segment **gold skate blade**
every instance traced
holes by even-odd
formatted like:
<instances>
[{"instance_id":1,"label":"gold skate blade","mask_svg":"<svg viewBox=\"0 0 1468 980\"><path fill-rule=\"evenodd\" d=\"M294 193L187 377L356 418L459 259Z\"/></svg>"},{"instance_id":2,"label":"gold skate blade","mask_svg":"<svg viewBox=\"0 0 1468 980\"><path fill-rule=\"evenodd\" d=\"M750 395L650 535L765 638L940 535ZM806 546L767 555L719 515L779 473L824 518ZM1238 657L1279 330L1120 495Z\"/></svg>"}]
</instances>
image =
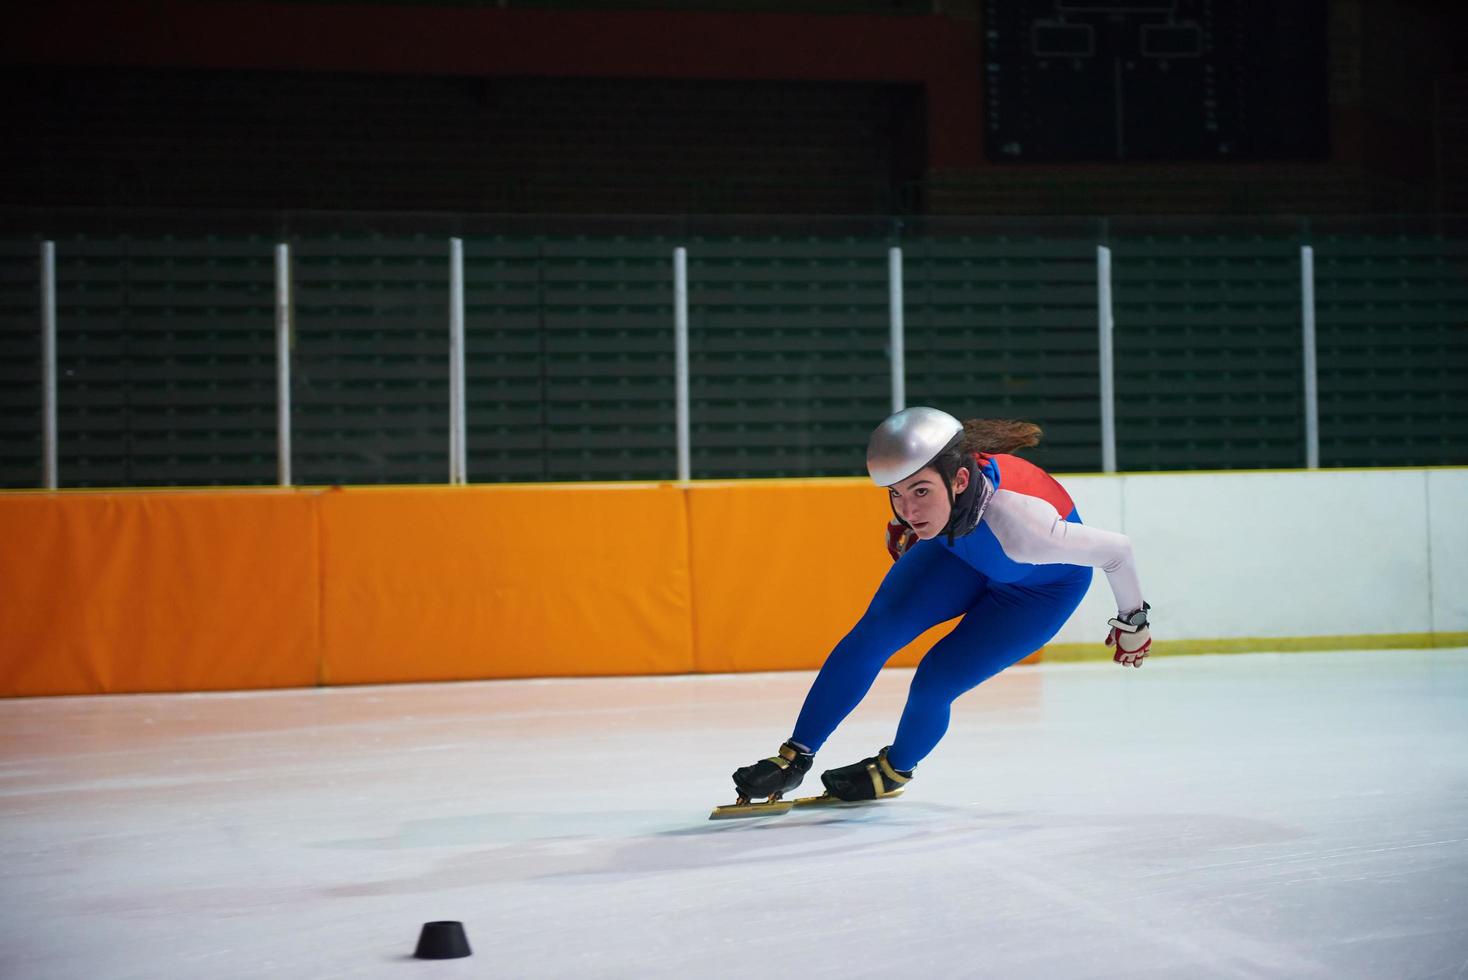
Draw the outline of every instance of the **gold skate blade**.
<instances>
[{"instance_id":1,"label":"gold skate blade","mask_svg":"<svg viewBox=\"0 0 1468 980\"><path fill-rule=\"evenodd\" d=\"M897 797L903 793L903 789L900 788L871 800L859 800L851 801L843 800L828 793L818 796L799 798L793 801L794 805L802 808L836 806L852 806L863 805L880 802Z\"/></svg>"},{"instance_id":2,"label":"gold skate blade","mask_svg":"<svg viewBox=\"0 0 1468 980\"><path fill-rule=\"evenodd\" d=\"M710 815L709 820L730 819L776 815L788 812L796 803L792 800L778 800L774 801L740 803L715 807Z\"/></svg>"}]
</instances>

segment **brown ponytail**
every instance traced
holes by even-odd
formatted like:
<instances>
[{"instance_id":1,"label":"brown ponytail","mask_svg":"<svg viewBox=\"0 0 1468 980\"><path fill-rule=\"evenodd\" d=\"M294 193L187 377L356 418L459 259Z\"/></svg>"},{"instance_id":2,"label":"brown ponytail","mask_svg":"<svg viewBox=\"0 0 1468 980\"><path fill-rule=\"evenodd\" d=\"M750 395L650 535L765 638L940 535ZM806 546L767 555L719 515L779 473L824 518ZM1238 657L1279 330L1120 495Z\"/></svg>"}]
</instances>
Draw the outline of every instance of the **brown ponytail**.
<instances>
[{"instance_id":1,"label":"brown ponytail","mask_svg":"<svg viewBox=\"0 0 1468 980\"><path fill-rule=\"evenodd\" d=\"M1039 426L1029 422L1005 419L970 419L963 422L964 431L962 448L965 453L1006 454L1024 448L1036 446L1041 441L1042 431Z\"/></svg>"}]
</instances>

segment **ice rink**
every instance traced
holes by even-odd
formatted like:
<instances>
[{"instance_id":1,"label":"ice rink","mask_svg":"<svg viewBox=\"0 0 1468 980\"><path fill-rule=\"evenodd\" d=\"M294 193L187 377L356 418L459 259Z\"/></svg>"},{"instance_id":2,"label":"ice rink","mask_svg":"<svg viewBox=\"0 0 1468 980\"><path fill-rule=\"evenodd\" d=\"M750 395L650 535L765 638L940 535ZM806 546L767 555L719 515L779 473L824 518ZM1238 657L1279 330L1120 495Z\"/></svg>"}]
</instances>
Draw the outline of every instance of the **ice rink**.
<instances>
[{"instance_id":1,"label":"ice rink","mask_svg":"<svg viewBox=\"0 0 1468 980\"><path fill-rule=\"evenodd\" d=\"M788 734L810 673L469 683L226 694L1 700L0 976L17 978L648 977L1381 977L1468 978L1468 649L1154 658L1139 672L1100 662L1013 668L959 701L950 732L901 799L860 809L802 811L755 821L709 822L710 807L733 801L729 772L773 751ZM856 761L890 741L911 670L890 670L817 758L817 770ZM463 920L475 955L435 963L411 958L421 923Z\"/></svg>"}]
</instances>

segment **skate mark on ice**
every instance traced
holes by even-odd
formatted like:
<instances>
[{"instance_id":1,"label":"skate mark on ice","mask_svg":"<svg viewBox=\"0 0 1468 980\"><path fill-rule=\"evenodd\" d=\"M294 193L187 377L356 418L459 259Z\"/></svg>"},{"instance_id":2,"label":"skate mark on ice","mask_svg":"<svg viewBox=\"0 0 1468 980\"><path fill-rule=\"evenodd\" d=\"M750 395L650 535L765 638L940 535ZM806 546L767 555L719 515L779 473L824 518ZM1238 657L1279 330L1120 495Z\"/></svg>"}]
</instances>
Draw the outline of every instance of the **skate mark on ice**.
<instances>
[{"instance_id":1,"label":"skate mark on ice","mask_svg":"<svg viewBox=\"0 0 1468 980\"><path fill-rule=\"evenodd\" d=\"M589 877L634 877L722 868L763 867L780 861L782 855L798 854L803 858L838 858L858 846L865 851L898 847L910 841L953 837L953 846L961 846L973 836L970 827L957 830L942 821L916 819L869 821L861 813L841 816L824 815L785 824L781 829L769 824L731 822L727 825L710 824L631 835L561 835L503 841L494 846L466 850L459 846L412 875L335 885L320 891L335 898L429 893L451 888L477 888L506 882L565 881ZM397 847L392 836L371 841L339 842L360 845L367 843ZM748 833L770 833L752 850Z\"/></svg>"},{"instance_id":2,"label":"skate mark on ice","mask_svg":"<svg viewBox=\"0 0 1468 980\"><path fill-rule=\"evenodd\" d=\"M552 823L561 833L547 834L545 816L521 814L411 822L398 834L329 845L390 850L439 847L449 851L408 876L341 884L323 890L334 897L418 894L449 888L477 888L499 883L629 877L778 866L796 857L802 862L838 859L858 848L864 853L928 859L952 852L966 853L1029 849L1062 855L1068 860L1105 861L1122 847L1158 873L1183 861L1185 877L1198 857L1248 844L1279 843L1293 838L1294 832L1259 820L1201 815L1126 814L1068 815L983 810L977 807L906 800L883 806L801 810L759 821L713 821L691 816L687 825L662 829L648 812L577 814L576 826L597 827L601 833L568 833L561 817ZM630 833L607 833L608 825L631 825Z\"/></svg>"}]
</instances>

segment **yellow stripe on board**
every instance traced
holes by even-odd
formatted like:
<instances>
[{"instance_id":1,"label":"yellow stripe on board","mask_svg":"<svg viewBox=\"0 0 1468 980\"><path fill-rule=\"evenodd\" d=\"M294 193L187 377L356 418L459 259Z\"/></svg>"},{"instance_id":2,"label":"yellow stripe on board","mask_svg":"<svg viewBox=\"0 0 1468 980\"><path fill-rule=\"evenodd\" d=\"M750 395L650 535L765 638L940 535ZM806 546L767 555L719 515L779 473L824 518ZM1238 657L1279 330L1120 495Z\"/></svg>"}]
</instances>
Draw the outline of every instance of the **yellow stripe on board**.
<instances>
[{"instance_id":1,"label":"yellow stripe on board","mask_svg":"<svg viewBox=\"0 0 1468 980\"><path fill-rule=\"evenodd\" d=\"M1302 637L1259 637L1155 641L1151 651L1155 656L1166 656L1227 653L1332 651L1371 649L1412 649L1468 647L1468 632L1306 636ZM1046 662L1062 662L1112 659L1112 651L1099 642L1049 644L1043 650L1041 661Z\"/></svg>"}]
</instances>

